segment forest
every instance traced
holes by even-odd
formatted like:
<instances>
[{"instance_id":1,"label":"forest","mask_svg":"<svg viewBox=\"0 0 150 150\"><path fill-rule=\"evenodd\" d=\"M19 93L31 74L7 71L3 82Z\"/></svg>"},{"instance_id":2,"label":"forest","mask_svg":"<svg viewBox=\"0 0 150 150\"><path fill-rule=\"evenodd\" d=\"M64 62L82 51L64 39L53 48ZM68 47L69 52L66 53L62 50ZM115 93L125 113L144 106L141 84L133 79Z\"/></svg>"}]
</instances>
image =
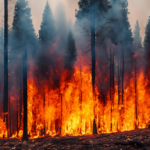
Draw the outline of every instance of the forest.
<instances>
[{"instance_id":1,"label":"forest","mask_svg":"<svg viewBox=\"0 0 150 150\"><path fill-rule=\"evenodd\" d=\"M0 138L5 138L9 137L23 139L43 137L47 135L52 136L74 136L85 135L120 132L148 128L150 124L150 29L150 17L148 19L145 30L145 37L143 43L140 34L140 27L137 19L134 31L132 32L128 16L128 0L79 0L78 4L78 8L75 12L76 21L73 24L71 20L66 21L63 7L59 5L56 17L53 16L50 3L47 1L44 8L39 32L36 34L31 17L31 11L26 0L16 0L12 26L8 28L8 25L0 28Z\"/></svg>"}]
</instances>

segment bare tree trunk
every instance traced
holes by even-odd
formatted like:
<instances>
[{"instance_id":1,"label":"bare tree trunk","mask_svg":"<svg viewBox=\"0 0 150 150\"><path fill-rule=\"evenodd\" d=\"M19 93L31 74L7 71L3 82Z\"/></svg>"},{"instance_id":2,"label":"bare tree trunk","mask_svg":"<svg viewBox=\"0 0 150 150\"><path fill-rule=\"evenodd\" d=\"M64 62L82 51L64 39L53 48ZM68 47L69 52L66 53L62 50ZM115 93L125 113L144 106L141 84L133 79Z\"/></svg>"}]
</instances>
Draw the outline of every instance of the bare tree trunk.
<instances>
[{"instance_id":1,"label":"bare tree trunk","mask_svg":"<svg viewBox=\"0 0 150 150\"><path fill-rule=\"evenodd\" d=\"M4 0L4 120L6 123L6 127L8 132L8 0ZM7 131L7 135L8 137L8 133Z\"/></svg>"},{"instance_id":2,"label":"bare tree trunk","mask_svg":"<svg viewBox=\"0 0 150 150\"><path fill-rule=\"evenodd\" d=\"M120 88L119 90L120 86L120 72L119 74L120 70L120 57L118 57L118 111L120 116L120 109L119 111L120 101ZM118 127L118 120L117 123L117 129L119 132ZM120 55L119 54L119 56L120 56Z\"/></svg>"},{"instance_id":3,"label":"bare tree trunk","mask_svg":"<svg viewBox=\"0 0 150 150\"><path fill-rule=\"evenodd\" d=\"M18 138L18 133L19 131L18 126L19 116L18 118L19 110L19 103L17 99L17 136Z\"/></svg>"},{"instance_id":4,"label":"bare tree trunk","mask_svg":"<svg viewBox=\"0 0 150 150\"><path fill-rule=\"evenodd\" d=\"M95 0L92 0L92 4L91 7L92 5L91 12L91 50L92 64L92 79L93 93L93 99L95 102ZM94 113L93 128L93 134L97 134L97 129L95 119L96 119L95 112L95 104L94 106Z\"/></svg>"},{"instance_id":5,"label":"bare tree trunk","mask_svg":"<svg viewBox=\"0 0 150 150\"><path fill-rule=\"evenodd\" d=\"M111 59L111 46L110 48L110 96L111 110L111 118L110 116L111 128L110 126L112 132L112 66L111 62L112 64Z\"/></svg>"},{"instance_id":6,"label":"bare tree trunk","mask_svg":"<svg viewBox=\"0 0 150 150\"><path fill-rule=\"evenodd\" d=\"M122 57L122 105L123 107L121 107L121 111L120 116L121 114L121 121L123 125L123 123L124 117L123 119L124 115L124 49L123 48Z\"/></svg>"},{"instance_id":7,"label":"bare tree trunk","mask_svg":"<svg viewBox=\"0 0 150 150\"><path fill-rule=\"evenodd\" d=\"M81 69L81 65L80 68L80 122L81 126L80 130L80 134L82 134L82 78Z\"/></svg>"},{"instance_id":8,"label":"bare tree trunk","mask_svg":"<svg viewBox=\"0 0 150 150\"><path fill-rule=\"evenodd\" d=\"M46 134L45 130L46 132L45 125L45 89L44 92L44 109L43 107L44 111L44 136Z\"/></svg>"},{"instance_id":9,"label":"bare tree trunk","mask_svg":"<svg viewBox=\"0 0 150 150\"><path fill-rule=\"evenodd\" d=\"M135 123L135 128L136 130L138 126L137 123L138 118L137 115L137 92L136 79L136 57L135 60L135 120L136 118Z\"/></svg>"},{"instance_id":10,"label":"bare tree trunk","mask_svg":"<svg viewBox=\"0 0 150 150\"><path fill-rule=\"evenodd\" d=\"M9 101L9 108L8 106L9 110L9 135L11 138L11 110L10 105L11 107L10 102L10 97L8 103Z\"/></svg>"},{"instance_id":11,"label":"bare tree trunk","mask_svg":"<svg viewBox=\"0 0 150 150\"><path fill-rule=\"evenodd\" d=\"M21 78L21 74L20 77L20 115L19 113L20 117L20 122L19 129L21 127L21 123L22 115L22 100L23 100L22 96L23 98L22 93L22 89Z\"/></svg>"},{"instance_id":12,"label":"bare tree trunk","mask_svg":"<svg viewBox=\"0 0 150 150\"><path fill-rule=\"evenodd\" d=\"M28 140L27 129L27 49L25 46L23 53L23 97L24 107L24 111L23 126L23 140ZM26 45L27 44L23 45L26 46Z\"/></svg>"},{"instance_id":13,"label":"bare tree trunk","mask_svg":"<svg viewBox=\"0 0 150 150\"><path fill-rule=\"evenodd\" d=\"M124 102L124 50L123 48L122 57L122 105Z\"/></svg>"},{"instance_id":14,"label":"bare tree trunk","mask_svg":"<svg viewBox=\"0 0 150 150\"><path fill-rule=\"evenodd\" d=\"M118 57L118 108L120 104L120 88L119 90L120 86L120 73L119 75L120 67L120 62Z\"/></svg>"},{"instance_id":15,"label":"bare tree trunk","mask_svg":"<svg viewBox=\"0 0 150 150\"><path fill-rule=\"evenodd\" d=\"M62 113L63 109L63 105L62 107L63 102L62 97L62 93L61 96L61 136L62 134L62 118L63 120L62 115L63 111Z\"/></svg>"}]
</instances>

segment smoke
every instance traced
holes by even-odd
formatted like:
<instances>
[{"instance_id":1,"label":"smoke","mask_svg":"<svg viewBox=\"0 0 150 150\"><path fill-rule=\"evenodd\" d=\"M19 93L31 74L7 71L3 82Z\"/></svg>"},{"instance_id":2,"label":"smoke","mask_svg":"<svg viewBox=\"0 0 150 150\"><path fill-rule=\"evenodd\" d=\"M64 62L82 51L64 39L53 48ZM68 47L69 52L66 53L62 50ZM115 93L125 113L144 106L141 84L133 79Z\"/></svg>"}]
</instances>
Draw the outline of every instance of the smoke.
<instances>
[{"instance_id":1,"label":"smoke","mask_svg":"<svg viewBox=\"0 0 150 150\"><path fill-rule=\"evenodd\" d=\"M49 45L43 45L39 42L38 35L28 35L34 31L34 29L32 25L31 27L33 31L30 32L26 30L29 24L28 23L32 24L32 20L28 20L24 15L24 23L19 24L16 21L16 28L23 29L23 32L20 37L21 30L16 30L18 33L14 33L13 29L10 30L9 37L9 49L10 47L9 56L9 72L10 76L9 81L9 92L12 97L11 104L15 99L17 102L23 100L19 94L22 88L22 50L27 47L28 55L28 70L30 70L28 73L28 77L36 80L36 85L39 90L40 88L42 95L44 92L43 85L48 84L49 88L53 90L60 88L61 80L63 73L65 70L64 66L64 62L67 46L68 39L67 38L71 29L74 36L78 52L77 53L81 68L82 70L83 66L88 66L91 72L91 55L90 48L91 50L90 41L90 13L85 18L81 19L77 19L75 24L73 25L71 19L67 20L64 3L60 2L56 7L54 15L54 19L56 31L56 35L54 43L50 43ZM132 33L125 28L129 28L129 24L124 23L122 19L121 10L119 4L113 5L112 8L106 12L102 12L97 14L96 19L96 85L103 94L109 91L110 85L110 65L112 60L110 55L110 48L114 53L114 70L117 70L118 64L122 65L122 55L124 51L125 62L124 71L125 73L129 72L132 73L133 69L132 65L130 65L133 57ZM24 44L22 41L25 37L28 41L28 45ZM13 105L12 110L16 110L16 104ZM2 85L3 78L1 75L0 84ZM73 74L71 71L69 80ZM0 98L2 102L2 94L0 94ZM114 76L117 78L117 72ZM3 67L3 63L0 63L1 66ZM122 70L120 66L120 73ZM1 90L3 86L0 86ZM73 6L71 4L71 9ZM36 27L36 24L33 26ZM76 2L74 1L72 4ZM14 111L14 115L16 112Z\"/></svg>"}]
</instances>

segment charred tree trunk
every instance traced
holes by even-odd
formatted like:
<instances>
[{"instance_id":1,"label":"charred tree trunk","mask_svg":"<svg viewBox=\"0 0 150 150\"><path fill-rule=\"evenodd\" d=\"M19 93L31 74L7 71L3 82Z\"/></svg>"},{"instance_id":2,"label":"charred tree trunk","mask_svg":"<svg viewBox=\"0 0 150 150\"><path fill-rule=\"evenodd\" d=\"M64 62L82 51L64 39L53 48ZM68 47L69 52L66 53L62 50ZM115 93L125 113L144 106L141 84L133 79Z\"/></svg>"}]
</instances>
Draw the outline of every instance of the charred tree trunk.
<instances>
[{"instance_id":1,"label":"charred tree trunk","mask_svg":"<svg viewBox=\"0 0 150 150\"><path fill-rule=\"evenodd\" d=\"M110 120L111 124L111 132L112 130L112 68L111 55L111 47L110 50L110 95L111 109L111 116Z\"/></svg>"},{"instance_id":2,"label":"charred tree trunk","mask_svg":"<svg viewBox=\"0 0 150 150\"><path fill-rule=\"evenodd\" d=\"M8 101L9 103L9 108L8 106L9 110L9 135L11 138L11 114L10 101L10 97Z\"/></svg>"},{"instance_id":3,"label":"charred tree trunk","mask_svg":"<svg viewBox=\"0 0 150 150\"><path fill-rule=\"evenodd\" d=\"M124 50L123 48L122 57L122 106L124 102Z\"/></svg>"},{"instance_id":4,"label":"charred tree trunk","mask_svg":"<svg viewBox=\"0 0 150 150\"><path fill-rule=\"evenodd\" d=\"M92 5L91 12L91 50L92 64L92 79L93 93L94 97L93 95L94 102L95 100L95 0L92 0L92 4L91 7ZM95 105L94 107L94 113L93 128L93 134L97 134L97 129L95 121L96 117L95 116Z\"/></svg>"},{"instance_id":5,"label":"charred tree trunk","mask_svg":"<svg viewBox=\"0 0 150 150\"><path fill-rule=\"evenodd\" d=\"M136 130L138 126L137 123L137 118L138 120L137 113L137 91L136 78L136 57L135 59L135 120L136 118L135 123L135 128Z\"/></svg>"},{"instance_id":6,"label":"charred tree trunk","mask_svg":"<svg viewBox=\"0 0 150 150\"><path fill-rule=\"evenodd\" d=\"M80 131L80 135L82 132L82 78L81 69L81 65L80 67L80 81L81 79L80 84L80 122L81 126Z\"/></svg>"},{"instance_id":7,"label":"charred tree trunk","mask_svg":"<svg viewBox=\"0 0 150 150\"><path fill-rule=\"evenodd\" d=\"M120 62L118 57L118 108L120 104L120 88L119 90L120 86L120 73L119 75L120 67Z\"/></svg>"},{"instance_id":8,"label":"charred tree trunk","mask_svg":"<svg viewBox=\"0 0 150 150\"><path fill-rule=\"evenodd\" d=\"M112 116L113 110L112 109L114 102L114 50L113 53L113 60L111 57L112 57L111 54L112 56L111 52L112 54L111 49L110 47L110 95L111 107L111 132L112 130Z\"/></svg>"},{"instance_id":9,"label":"charred tree trunk","mask_svg":"<svg viewBox=\"0 0 150 150\"><path fill-rule=\"evenodd\" d=\"M122 55L122 102L121 113L120 111L122 126L123 124L123 119L124 121L123 115L124 117L124 50L123 48Z\"/></svg>"},{"instance_id":10,"label":"charred tree trunk","mask_svg":"<svg viewBox=\"0 0 150 150\"><path fill-rule=\"evenodd\" d=\"M105 101L105 97L104 90L103 89L102 94L103 106L104 104L103 109L103 130L105 125L104 119L105 107L105 103L106 105ZM103 77L103 73L102 76L102 87L104 87Z\"/></svg>"},{"instance_id":11,"label":"charred tree trunk","mask_svg":"<svg viewBox=\"0 0 150 150\"><path fill-rule=\"evenodd\" d=\"M4 0L4 120L6 123L6 127L8 131L8 0Z\"/></svg>"},{"instance_id":12,"label":"charred tree trunk","mask_svg":"<svg viewBox=\"0 0 150 150\"><path fill-rule=\"evenodd\" d=\"M23 53L23 95L24 109L23 126L23 140L28 140L27 129L27 49L25 46ZM27 44L23 45L26 46L26 45Z\"/></svg>"},{"instance_id":13,"label":"charred tree trunk","mask_svg":"<svg viewBox=\"0 0 150 150\"><path fill-rule=\"evenodd\" d=\"M43 107L44 111L44 136L46 134L45 130L46 132L45 125L45 89L44 92L44 109Z\"/></svg>"},{"instance_id":14,"label":"charred tree trunk","mask_svg":"<svg viewBox=\"0 0 150 150\"><path fill-rule=\"evenodd\" d=\"M22 99L23 101L22 94L22 88L21 79L21 75L20 78L20 110L19 117L20 115L20 120L19 129L21 127L21 123L22 115Z\"/></svg>"},{"instance_id":15,"label":"charred tree trunk","mask_svg":"<svg viewBox=\"0 0 150 150\"><path fill-rule=\"evenodd\" d=\"M62 93L61 95L61 136L62 134L62 115L63 111L62 113L63 109L63 105L62 107L63 102L62 97Z\"/></svg>"},{"instance_id":16,"label":"charred tree trunk","mask_svg":"<svg viewBox=\"0 0 150 150\"><path fill-rule=\"evenodd\" d=\"M19 128L18 128L19 116L18 118L19 110L19 103L17 99L17 138L18 136Z\"/></svg>"},{"instance_id":17,"label":"charred tree trunk","mask_svg":"<svg viewBox=\"0 0 150 150\"><path fill-rule=\"evenodd\" d=\"M120 105L120 57L118 57L118 112L121 112L120 111L119 107ZM118 127L118 123L119 119L117 122L117 129L119 132ZM120 114L121 113L119 113L119 114Z\"/></svg>"}]
</instances>

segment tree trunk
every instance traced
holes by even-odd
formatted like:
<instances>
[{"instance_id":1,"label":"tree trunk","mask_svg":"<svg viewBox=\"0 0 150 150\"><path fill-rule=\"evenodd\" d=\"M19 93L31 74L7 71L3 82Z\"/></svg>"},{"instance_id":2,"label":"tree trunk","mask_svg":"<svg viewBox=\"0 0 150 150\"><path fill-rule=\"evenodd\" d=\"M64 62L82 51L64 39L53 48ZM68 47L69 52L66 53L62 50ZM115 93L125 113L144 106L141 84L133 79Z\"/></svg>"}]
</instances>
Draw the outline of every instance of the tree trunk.
<instances>
[{"instance_id":1,"label":"tree trunk","mask_svg":"<svg viewBox=\"0 0 150 150\"><path fill-rule=\"evenodd\" d=\"M82 78L81 69L81 65L80 67L80 103L79 101L80 105L80 122L81 126L80 130L80 134L82 134Z\"/></svg>"},{"instance_id":2,"label":"tree trunk","mask_svg":"<svg viewBox=\"0 0 150 150\"><path fill-rule=\"evenodd\" d=\"M92 80L93 94L93 99L95 102L95 0L92 0L91 11L91 50L92 64ZM94 113L93 128L93 134L97 134L97 129L95 121L96 117L95 116L95 104L94 106Z\"/></svg>"},{"instance_id":3,"label":"tree trunk","mask_svg":"<svg viewBox=\"0 0 150 150\"><path fill-rule=\"evenodd\" d=\"M6 121L6 126L8 132L8 0L4 0L4 121Z\"/></svg>"},{"instance_id":4,"label":"tree trunk","mask_svg":"<svg viewBox=\"0 0 150 150\"><path fill-rule=\"evenodd\" d=\"M44 105L43 110L44 108L44 136L46 133L45 120L45 89L44 91L44 102L43 100Z\"/></svg>"},{"instance_id":5,"label":"tree trunk","mask_svg":"<svg viewBox=\"0 0 150 150\"><path fill-rule=\"evenodd\" d=\"M135 120L136 118L135 123L135 128L136 130L138 126L137 123L137 118L138 120L137 113L137 92L136 79L136 57L135 59Z\"/></svg>"},{"instance_id":6,"label":"tree trunk","mask_svg":"<svg viewBox=\"0 0 150 150\"><path fill-rule=\"evenodd\" d=\"M23 53L23 97L24 107L24 111L23 126L23 140L28 140L27 129L27 49L25 46ZM27 44L23 45L26 46L26 45Z\"/></svg>"},{"instance_id":7,"label":"tree trunk","mask_svg":"<svg viewBox=\"0 0 150 150\"><path fill-rule=\"evenodd\" d=\"M122 57L122 105L124 102L124 50L123 48Z\"/></svg>"},{"instance_id":8,"label":"tree trunk","mask_svg":"<svg viewBox=\"0 0 150 150\"><path fill-rule=\"evenodd\" d=\"M123 48L122 57L122 104L121 111L120 116L121 114L121 121L123 126L124 114L124 50Z\"/></svg>"},{"instance_id":9,"label":"tree trunk","mask_svg":"<svg viewBox=\"0 0 150 150\"><path fill-rule=\"evenodd\" d=\"M61 136L62 134L62 124L63 120L62 116L63 110L63 104L62 93L61 96Z\"/></svg>"},{"instance_id":10,"label":"tree trunk","mask_svg":"<svg viewBox=\"0 0 150 150\"><path fill-rule=\"evenodd\" d=\"M120 88L120 74L119 71L120 71L120 57L118 57L118 112L119 112L119 115L120 115L119 105L120 106L120 89L119 89ZM119 120L117 121L117 130L120 131L118 130L118 123L120 123L118 122ZM120 56L120 55L119 55ZM120 116L119 116L120 117Z\"/></svg>"}]
</instances>

